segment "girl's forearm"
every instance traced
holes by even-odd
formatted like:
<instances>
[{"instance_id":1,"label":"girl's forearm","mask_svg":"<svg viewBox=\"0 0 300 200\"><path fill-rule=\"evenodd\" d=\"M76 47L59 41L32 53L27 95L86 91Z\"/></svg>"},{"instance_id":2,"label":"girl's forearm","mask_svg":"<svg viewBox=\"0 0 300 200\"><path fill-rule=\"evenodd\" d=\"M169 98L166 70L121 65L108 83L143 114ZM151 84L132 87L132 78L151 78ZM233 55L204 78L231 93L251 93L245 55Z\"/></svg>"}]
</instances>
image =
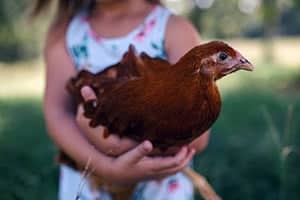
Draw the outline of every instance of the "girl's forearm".
<instances>
[{"instance_id":1,"label":"girl's forearm","mask_svg":"<svg viewBox=\"0 0 300 200\"><path fill-rule=\"evenodd\" d=\"M54 141L59 148L61 149L81 166L85 166L90 159L90 167L94 169L96 174L100 176L107 174L109 168L110 167L106 166L110 158L95 149L87 140L82 134L76 124L74 117L71 113L66 112L52 109L46 109L46 113L45 115L48 131L50 136Z\"/></svg>"}]
</instances>

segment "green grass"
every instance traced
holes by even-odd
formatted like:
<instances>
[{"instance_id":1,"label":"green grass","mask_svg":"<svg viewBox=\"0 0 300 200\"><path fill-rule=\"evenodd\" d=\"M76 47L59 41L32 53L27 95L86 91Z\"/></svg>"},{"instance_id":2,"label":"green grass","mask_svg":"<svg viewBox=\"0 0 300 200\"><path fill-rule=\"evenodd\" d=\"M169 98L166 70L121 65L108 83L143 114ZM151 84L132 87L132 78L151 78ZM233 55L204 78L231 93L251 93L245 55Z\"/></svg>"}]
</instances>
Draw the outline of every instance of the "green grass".
<instances>
[{"instance_id":1,"label":"green grass","mask_svg":"<svg viewBox=\"0 0 300 200\"><path fill-rule=\"evenodd\" d=\"M207 149L195 159L195 168L201 173L206 176L217 192L223 199L238 200L251 200L255 199L264 200L295 200L300 198L300 155L294 152L282 157L282 151L286 146L300 147L300 96L299 92L300 86L300 72L295 68L275 65L257 64L255 72L251 73L237 73L219 82L223 100L223 109L220 117L212 130L210 143ZM0 80L5 80L12 87L9 89L0 83L0 199L6 200L21 199L37 200L42 199L56 199L57 193L57 186L58 168L54 161L55 149L46 133L41 107L42 75L40 68L30 67L26 70L22 67L9 69L2 67L0 75ZM289 105L293 105L293 114L291 118L287 116ZM280 147L276 141L276 137L281 142ZM14 76L9 76L13 69Z\"/></svg>"},{"instance_id":2,"label":"green grass","mask_svg":"<svg viewBox=\"0 0 300 200\"><path fill-rule=\"evenodd\" d=\"M6 200L25 199L31 200L36 199L56 199L57 187L57 180L58 170L53 158L55 150L47 137L41 111L41 103L40 99L30 98L25 99L0 99L0 156L1 160L0 167L0 199Z\"/></svg>"}]
</instances>

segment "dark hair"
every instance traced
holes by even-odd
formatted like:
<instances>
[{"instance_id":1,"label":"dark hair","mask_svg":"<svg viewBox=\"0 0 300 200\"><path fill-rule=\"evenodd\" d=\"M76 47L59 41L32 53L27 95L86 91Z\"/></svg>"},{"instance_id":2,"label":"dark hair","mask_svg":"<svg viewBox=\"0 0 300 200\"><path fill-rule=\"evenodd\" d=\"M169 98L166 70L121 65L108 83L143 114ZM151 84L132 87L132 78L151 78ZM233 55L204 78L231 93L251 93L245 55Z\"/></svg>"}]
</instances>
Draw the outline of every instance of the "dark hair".
<instances>
[{"instance_id":1,"label":"dark hair","mask_svg":"<svg viewBox=\"0 0 300 200\"><path fill-rule=\"evenodd\" d=\"M59 19L66 19L68 20L74 16L78 11L84 7L92 9L94 7L96 0L59 0L55 3L57 3L56 17L55 21L59 21ZM44 12L48 10L49 6L52 4L53 0L36 0L35 4L34 4L32 12L32 16L35 17ZM145 0L151 3L157 4L161 4L160 0Z\"/></svg>"}]
</instances>

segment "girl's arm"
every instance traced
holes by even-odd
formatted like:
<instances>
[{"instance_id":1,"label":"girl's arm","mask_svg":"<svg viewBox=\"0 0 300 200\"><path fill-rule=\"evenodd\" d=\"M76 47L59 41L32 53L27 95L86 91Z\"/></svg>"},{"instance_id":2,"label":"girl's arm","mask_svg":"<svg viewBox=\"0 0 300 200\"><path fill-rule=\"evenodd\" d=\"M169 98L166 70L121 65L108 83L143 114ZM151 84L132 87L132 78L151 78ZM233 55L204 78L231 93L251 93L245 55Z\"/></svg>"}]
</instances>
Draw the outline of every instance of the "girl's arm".
<instances>
[{"instance_id":1,"label":"girl's arm","mask_svg":"<svg viewBox=\"0 0 300 200\"><path fill-rule=\"evenodd\" d=\"M175 156L163 158L149 158L147 156L152 149L151 143L146 141L128 152L116 157L109 157L98 151L90 144L80 131L75 121L75 115L72 109L71 101L70 97L66 91L65 86L68 79L76 74L70 58L66 51L64 35L65 26L59 26L51 29L48 34L45 51L46 71L46 85L44 99L44 106L45 118L49 134L56 144L61 149L79 164L85 166L90 159L90 168L93 168L96 174L104 178L117 182L126 182L137 181L143 179L164 177L177 172L184 168L191 159L195 151L190 150L186 147L182 148Z\"/></svg>"},{"instance_id":2,"label":"girl's arm","mask_svg":"<svg viewBox=\"0 0 300 200\"><path fill-rule=\"evenodd\" d=\"M64 31L58 28L53 28L49 33L46 42L45 52L46 72L46 85L44 97L44 108L45 118L49 134L56 144L65 152L83 166L87 162L90 157L93 160L102 160L103 162L107 162L105 157L101 156L85 139L75 124L74 109L70 102L72 102L65 88L65 84L70 77L74 76L76 72L66 52L63 35ZM106 169L101 169L98 171L102 171Z\"/></svg>"},{"instance_id":3,"label":"girl's arm","mask_svg":"<svg viewBox=\"0 0 300 200\"><path fill-rule=\"evenodd\" d=\"M187 51L196 46L200 44L200 38L199 34L193 26L186 20L178 16L172 15L168 22L166 34L165 47L168 56L168 60L172 63L177 62ZM204 150L208 144L210 131L208 130L199 137L193 141L190 145L192 147L198 152L200 152Z\"/></svg>"}]
</instances>

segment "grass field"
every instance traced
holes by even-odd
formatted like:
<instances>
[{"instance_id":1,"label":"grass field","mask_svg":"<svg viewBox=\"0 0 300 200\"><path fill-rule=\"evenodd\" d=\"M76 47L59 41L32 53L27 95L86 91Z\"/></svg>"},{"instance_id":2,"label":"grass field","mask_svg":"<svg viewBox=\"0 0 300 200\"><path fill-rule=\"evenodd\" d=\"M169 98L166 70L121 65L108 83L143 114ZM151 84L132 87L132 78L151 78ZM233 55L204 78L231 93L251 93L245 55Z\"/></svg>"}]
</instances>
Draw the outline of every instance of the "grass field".
<instances>
[{"instance_id":1,"label":"grass field","mask_svg":"<svg viewBox=\"0 0 300 200\"><path fill-rule=\"evenodd\" d=\"M205 152L197 156L194 165L197 170L206 176L218 193L226 200L287 200L295 200L300 199L300 95L300 72L298 62L275 64L260 64L259 59L254 59L256 70L252 73L241 72L221 80L219 84L223 99L223 109L220 117L213 128L210 143ZM55 148L50 141L46 133L41 109L44 72L40 61L29 62L11 65L0 64L0 199L7 200L24 199L29 200L56 199L57 193L57 185L58 169L54 162ZM257 46L260 42L252 43L233 41L242 48L246 48L250 45Z\"/></svg>"}]
</instances>

